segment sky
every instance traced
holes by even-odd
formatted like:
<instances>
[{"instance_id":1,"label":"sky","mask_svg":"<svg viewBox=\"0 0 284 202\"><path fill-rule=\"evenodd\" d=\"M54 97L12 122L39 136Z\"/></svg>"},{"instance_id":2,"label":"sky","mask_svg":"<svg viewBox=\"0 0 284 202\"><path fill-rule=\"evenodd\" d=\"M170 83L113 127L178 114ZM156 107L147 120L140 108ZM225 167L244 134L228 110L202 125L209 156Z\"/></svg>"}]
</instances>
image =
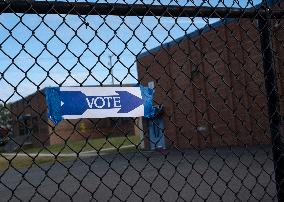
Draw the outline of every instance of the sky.
<instances>
[{"instance_id":1,"label":"sky","mask_svg":"<svg viewBox=\"0 0 284 202\"><path fill-rule=\"evenodd\" d=\"M18 14L9 14L1 13L0 19L0 104L4 102L12 102L19 99L47 86L80 86L104 84L111 84L111 77L109 73L109 56L111 56L113 68L114 80L115 84L123 83L121 84L137 83L137 77L136 64L135 60L138 55L159 45L169 42L206 25L217 21L220 19L185 18L149 17L99 16L52 15ZM211 6L250 7L259 3L259 0L249 1L242 1L224 0L219 2L215 0L211 1L203 1L195 0L194 4L197 5ZM145 0L144 3L154 4L173 5L177 5L176 1L165 0L161 1ZM192 1L178 1L179 5L185 5L189 6L193 5ZM125 1L109 0L108 3L124 3ZM141 1L130 0L125 2L130 3L141 3ZM105 3L106 1L100 0L92 2ZM89 26L85 26L85 22L89 22Z\"/></svg>"}]
</instances>

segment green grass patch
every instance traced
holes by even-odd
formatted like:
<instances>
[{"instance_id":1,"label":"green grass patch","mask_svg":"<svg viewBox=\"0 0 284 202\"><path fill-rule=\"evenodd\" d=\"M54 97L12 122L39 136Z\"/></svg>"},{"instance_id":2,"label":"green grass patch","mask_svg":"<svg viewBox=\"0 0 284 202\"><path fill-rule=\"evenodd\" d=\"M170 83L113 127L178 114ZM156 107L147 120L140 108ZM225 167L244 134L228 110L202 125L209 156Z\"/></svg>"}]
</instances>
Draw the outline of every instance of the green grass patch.
<instances>
[{"instance_id":1,"label":"green grass patch","mask_svg":"<svg viewBox=\"0 0 284 202\"><path fill-rule=\"evenodd\" d=\"M55 154L60 153L69 153L91 151L97 151L102 149L113 148L119 148L124 146L133 145L139 145L140 143L140 137L138 136L129 136L127 137L122 137L102 138L85 140L75 141L67 141L66 144L60 144L52 145L44 147L31 148L23 149L26 153L51 153L51 152Z\"/></svg>"},{"instance_id":2,"label":"green grass patch","mask_svg":"<svg viewBox=\"0 0 284 202\"><path fill-rule=\"evenodd\" d=\"M28 148L17 151L21 154L23 150L27 153L48 153L52 152L54 154L59 154L65 153L65 154L77 152L96 151L108 148L120 148L124 146L133 145L139 145L141 141L139 136L131 136L127 137L122 137L104 138L94 139L75 141L67 141L66 144L62 144L52 145L44 147ZM0 156L0 171L2 171L11 168L17 168L15 169L23 168L27 168L34 165L39 165L48 163L49 164L56 162L60 162L68 160L73 160L77 157L66 157L60 156L56 158L53 156L39 156L35 157L23 156L5 156L7 157ZM133 147L131 148L126 148L120 149L120 152L133 152L137 148ZM107 151L107 153L114 153L118 151L114 150L112 151Z\"/></svg>"}]
</instances>

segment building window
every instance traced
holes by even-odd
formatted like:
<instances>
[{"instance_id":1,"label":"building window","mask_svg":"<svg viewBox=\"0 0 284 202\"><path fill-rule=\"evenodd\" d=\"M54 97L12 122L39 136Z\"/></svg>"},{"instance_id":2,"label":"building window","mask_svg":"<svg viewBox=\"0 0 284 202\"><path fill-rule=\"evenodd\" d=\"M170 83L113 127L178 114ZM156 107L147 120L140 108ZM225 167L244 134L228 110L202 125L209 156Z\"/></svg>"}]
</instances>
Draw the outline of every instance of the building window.
<instances>
[{"instance_id":1,"label":"building window","mask_svg":"<svg viewBox=\"0 0 284 202\"><path fill-rule=\"evenodd\" d=\"M198 66L194 65L192 67L191 74L191 78L192 78L198 74L199 73L199 69Z\"/></svg>"},{"instance_id":2,"label":"building window","mask_svg":"<svg viewBox=\"0 0 284 202\"><path fill-rule=\"evenodd\" d=\"M31 132L35 133L38 133L39 132L38 117L33 117L32 120L32 125L33 131Z\"/></svg>"},{"instance_id":3,"label":"building window","mask_svg":"<svg viewBox=\"0 0 284 202\"><path fill-rule=\"evenodd\" d=\"M28 130L27 129L27 125L23 122L22 121L18 123L19 131L19 136L23 136L27 135Z\"/></svg>"},{"instance_id":4,"label":"building window","mask_svg":"<svg viewBox=\"0 0 284 202\"><path fill-rule=\"evenodd\" d=\"M23 136L32 135L32 133L37 133L39 129L38 124L38 119L37 117L33 117L30 115L22 115L24 116L20 116L18 120L19 120L18 124L19 130L19 136Z\"/></svg>"}]
</instances>

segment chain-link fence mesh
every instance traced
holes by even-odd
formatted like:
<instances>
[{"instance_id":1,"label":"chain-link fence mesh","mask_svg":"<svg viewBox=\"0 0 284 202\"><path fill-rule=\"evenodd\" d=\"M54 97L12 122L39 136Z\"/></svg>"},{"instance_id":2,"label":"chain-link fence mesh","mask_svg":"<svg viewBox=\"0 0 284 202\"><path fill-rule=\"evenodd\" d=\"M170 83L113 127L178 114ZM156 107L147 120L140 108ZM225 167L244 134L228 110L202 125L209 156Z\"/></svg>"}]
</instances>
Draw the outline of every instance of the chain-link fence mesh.
<instances>
[{"instance_id":1,"label":"chain-link fence mesh","mask_svg":"<svg viewBox=\"0 0 284 202\"><path fill-rule=\"evenodd\" d=\"M262 2L258 0L244 1L231 0L221 1L154 1L72 1L27 1L5 0L0 2L0 136L0 201L230 201L284 201L284 167L282 134L284 75L284 25L282 21L284 2L272 0ZM125 87L139 84L154 89L154 103L159 113L153 118L117 118L64 120L55 126L48 118L48 112L44 91L48 87L77 86L118 86Z\"/></svg>"}]
</instances>

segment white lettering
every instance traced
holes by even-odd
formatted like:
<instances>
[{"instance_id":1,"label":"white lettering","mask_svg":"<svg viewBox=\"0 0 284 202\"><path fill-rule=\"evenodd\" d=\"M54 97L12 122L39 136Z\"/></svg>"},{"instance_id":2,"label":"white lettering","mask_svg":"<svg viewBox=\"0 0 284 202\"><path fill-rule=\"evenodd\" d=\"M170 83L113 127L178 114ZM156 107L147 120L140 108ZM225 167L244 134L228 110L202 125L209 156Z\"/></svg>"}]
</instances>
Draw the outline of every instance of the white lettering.
<instances>
[{"instance_id":1,"label":"white lettering","mask_svg":"<svg viewBox=\"0 0 284 202\"><path fill-rule=\"evenodd\" d=\"M107 105L110 109L111 106L110 99L112 99L112 97L105 97L103 98L107 100Z\"/></svg>"},{"instance_id":2,"label":"white lettering","mask_svg":"<svg viewBox=\"0 0 284 202\"><path fill-rule=\"evenodd\" d=\"M115 108L119 108L121 107L120 98L121 97L98 97L94 98L86 98L87 103L89 108L91 108L95 107L99 109L103 108L106 104L108 108L111 108L112 106L112 99L113 101L113 107Z\"/></svg>"},{"instance_id":3,"label":"white lettering","mask_svg":"<svg viewBox=\"0 0 284 202\"><path fill-rule=\"evenodd\" d=\"M105 105L105 100L101 97L97 97L94 101L95 106L100 109L104 107ZM102 104L103 105L98 105L98 100L101 100Z\"/></svg>"},{"instance_id":4,"label":"white lettering","mask_svg":"<svg viewBox=\"0 0 284 202\"><path fill-rule=\"evenodd\" d=\"M114 104L115 109L117 106L117 108L121 107L120 102L120 97L113 97L114 103Z\"/></svg>"},{"instance_id":5,"label":"white lettering","mask_svg":"<svg viewBox=\"0 0 284 202\"><path fill-rule=\"evenodd\" d=\"M89 108L93 108L92 107L94 103L94 98L92 98L90 102L89 98L86 98L86 100L88 104Z\"/></svg>"}]
</instances>

